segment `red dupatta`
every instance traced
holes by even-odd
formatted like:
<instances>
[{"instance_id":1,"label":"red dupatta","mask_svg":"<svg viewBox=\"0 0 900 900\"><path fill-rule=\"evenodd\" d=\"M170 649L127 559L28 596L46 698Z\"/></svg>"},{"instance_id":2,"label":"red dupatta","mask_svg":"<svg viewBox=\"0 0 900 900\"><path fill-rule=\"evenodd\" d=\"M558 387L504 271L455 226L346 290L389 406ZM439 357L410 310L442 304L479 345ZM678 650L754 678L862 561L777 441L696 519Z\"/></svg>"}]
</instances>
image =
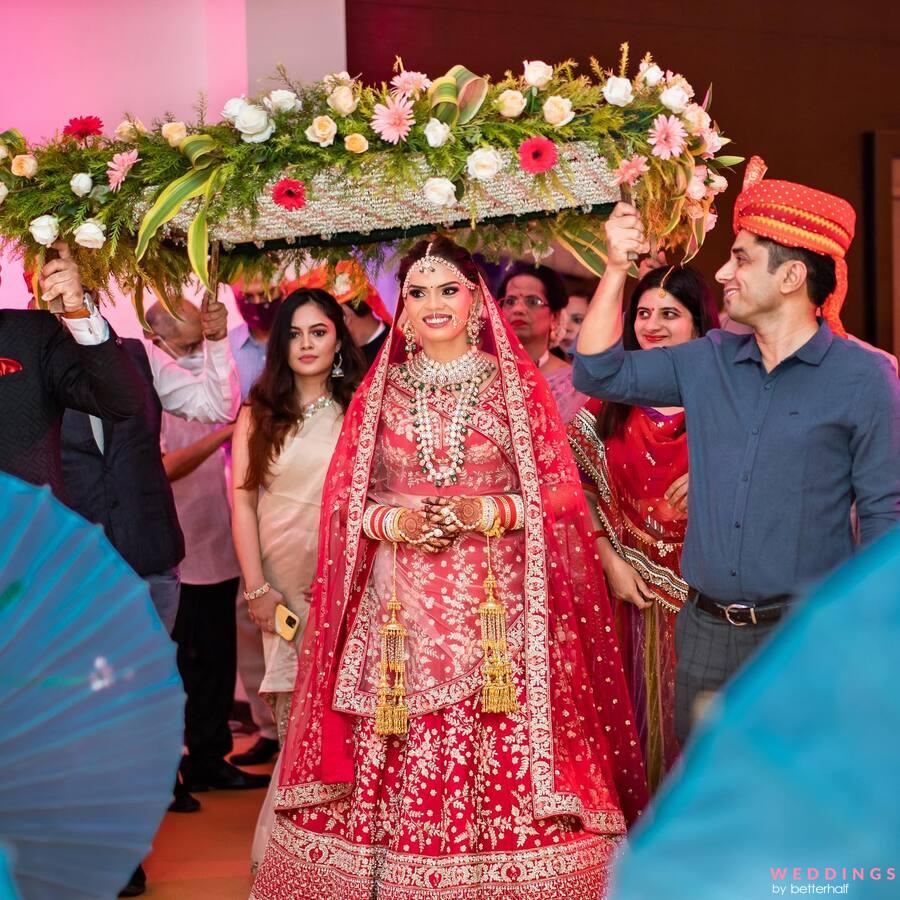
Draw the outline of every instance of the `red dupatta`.
<instances>
[{"instance_id":1,"label":"red dupatta","mask_svg":"<svg viewBox=\"0 0 900 900\"><path fill-rule=\"evenodd\" d=\"M570 442L581 468L596 489L598 510L604 531L618 553L632 565L654 591L665 609L676 613L686 599L688 587L681 577L680 560L687 523L687 515L672 508L664 498L665 492L676 479L688 471L688 452L684 413L666 416L638 407L632 408L620 433L603 441L596 435L596 418L602 403L592 399L568 427Z\"/></svg>"},{"instance_id":2,"label":"red dupatta","mask_svg":"<svg viewBox=\"0 0 900 900\"><path fill-rule=\"evenodd\" d=\"M588 830L619 834L639 813L647 801L646 780L603 576L592 547L591 524L576 468L550 391L507 325L483 281L484 351L496 355L525 509L525 590L524 689L528 702L534 816L538 817L577 815ZM352 715L335 711L332 707L339 659L349 630L358 612L377 544L363 536L362 523L390 365L403 362L403 336L395 326L348 410L324 487L318 564L308 625L302 642L290 724L282 755L281 779L275 806L280 811L323 803L348 794L354 781ZM578 722L553 714L561 696L578 710ZM401 320L402 297L394 322Z\"/></svg>"}]
</instances>

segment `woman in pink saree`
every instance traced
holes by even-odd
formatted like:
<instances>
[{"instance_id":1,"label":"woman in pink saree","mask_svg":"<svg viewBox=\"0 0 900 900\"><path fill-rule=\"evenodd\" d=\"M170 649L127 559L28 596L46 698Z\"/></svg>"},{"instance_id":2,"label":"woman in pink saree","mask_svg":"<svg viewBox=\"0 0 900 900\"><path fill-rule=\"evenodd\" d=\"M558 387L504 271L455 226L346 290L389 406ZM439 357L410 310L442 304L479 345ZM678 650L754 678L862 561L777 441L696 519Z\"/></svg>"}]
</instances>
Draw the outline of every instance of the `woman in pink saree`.
<instances>
[{"instance_id":1,"label":"woman in pink saree","mask_svg":"<svg viewBox=\"0 0 900 900\"><path fill-rule=\"evenodd\" d=\"M470 255L444 237L418 244L401 265L397 324L350 408L325 485L318 570L282 763L276 823L252 891L255 900L413 900L432 896L445 900L597 900L605 889L609 859L646 800L645 775L609 606L575 464L549 390L505 324Z\"/></svg>"}]
</instances>

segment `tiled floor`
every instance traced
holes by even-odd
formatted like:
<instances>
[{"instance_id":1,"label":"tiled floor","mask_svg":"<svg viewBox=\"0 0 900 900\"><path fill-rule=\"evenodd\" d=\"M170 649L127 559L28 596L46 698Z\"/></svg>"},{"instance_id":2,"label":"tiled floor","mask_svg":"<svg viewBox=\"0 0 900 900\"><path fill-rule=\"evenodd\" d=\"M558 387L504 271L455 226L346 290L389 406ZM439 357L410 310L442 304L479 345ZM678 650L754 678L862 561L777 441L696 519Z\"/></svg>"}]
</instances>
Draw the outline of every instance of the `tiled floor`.
<instances>
[{"instance_id":1,"label":"tiled floor","mask_svg":"<svg viewBox=\"0 0 900 900\"><path fill-rule=\"evenodd\" d=\"M203 806L199 812L191 814L167 814L154 843L153 851L145 863L148 879L148 887L145 896L149 900L247 900L250 888L249 859L251 842L258 812L265 795L265 790L245 791L213 791L196 795ZM246 749L255 739L235 735L235 752ZM270 766L249 769L256 772L269 772Z\"/></svg>"}]
</instances>

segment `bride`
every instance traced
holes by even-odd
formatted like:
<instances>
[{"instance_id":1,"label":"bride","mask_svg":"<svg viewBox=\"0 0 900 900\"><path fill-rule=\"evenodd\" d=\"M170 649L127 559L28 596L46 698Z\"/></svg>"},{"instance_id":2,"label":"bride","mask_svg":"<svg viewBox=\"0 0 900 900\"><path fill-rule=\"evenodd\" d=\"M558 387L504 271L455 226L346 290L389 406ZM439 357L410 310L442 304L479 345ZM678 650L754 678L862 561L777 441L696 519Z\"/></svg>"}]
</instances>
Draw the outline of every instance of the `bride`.
<instances>
[{"instance_id":1,"label":"bride","mask_svg":"<svg viewBox=\"0 0 900 900\"><path fill-rule=\"evenodd\" d=\"M595 900L605 888L609 858L647 799L644 769L579 477L549 390L517 340L510 335L471 255L444 237L418 243L401 264L398 324L349 409L325 484L318 567L276 797L279 814L251 895L258 900L411 900L424 897Z\"/></svg>"}]
</instances>

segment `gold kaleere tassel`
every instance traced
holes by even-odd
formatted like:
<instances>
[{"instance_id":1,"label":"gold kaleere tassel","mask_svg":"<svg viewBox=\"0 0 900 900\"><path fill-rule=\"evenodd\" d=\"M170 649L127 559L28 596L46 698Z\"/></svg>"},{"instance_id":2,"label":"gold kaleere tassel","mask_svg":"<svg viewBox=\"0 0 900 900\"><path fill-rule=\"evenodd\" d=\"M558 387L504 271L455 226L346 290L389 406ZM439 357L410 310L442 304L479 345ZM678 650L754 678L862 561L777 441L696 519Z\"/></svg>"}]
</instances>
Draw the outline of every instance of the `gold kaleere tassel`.
<instances>
[{"instance_id":1,"label":"gold kaleere tassel","mask_svg":"<svg viewBox=\"0 0 900 900\"><path fill-rule=\"evenodd\" d=\"M394 735L405 736L408 732L408 712L404 679L405 669L405 641L408 631L398 618L398 613L402 611L396 588L396 562L397 546L395 542L393 550L392 593L387 606L390 617L388 622L380 628L381 646L381 656L375 718L375 733L381 736Z\"/></svg>"},{"instance_id":2,"label":"gold kaleere tassel","mask_svg":"<svg viewBox=\"0 0 900 900\"><path fill-rule=\"evenodd\" d=\"M484 582L485 598L478 608L482 633L481 643L484 653L482 668L484 679L481 694L483 712L511 713L518 710L515 686L512 679L512 669L507 640L507 615L505 607L496 597L497 582L492 570L490 540L502 533L497 521L486 535L486 550L488 574Z\"/></svg>"}]
</instances>

